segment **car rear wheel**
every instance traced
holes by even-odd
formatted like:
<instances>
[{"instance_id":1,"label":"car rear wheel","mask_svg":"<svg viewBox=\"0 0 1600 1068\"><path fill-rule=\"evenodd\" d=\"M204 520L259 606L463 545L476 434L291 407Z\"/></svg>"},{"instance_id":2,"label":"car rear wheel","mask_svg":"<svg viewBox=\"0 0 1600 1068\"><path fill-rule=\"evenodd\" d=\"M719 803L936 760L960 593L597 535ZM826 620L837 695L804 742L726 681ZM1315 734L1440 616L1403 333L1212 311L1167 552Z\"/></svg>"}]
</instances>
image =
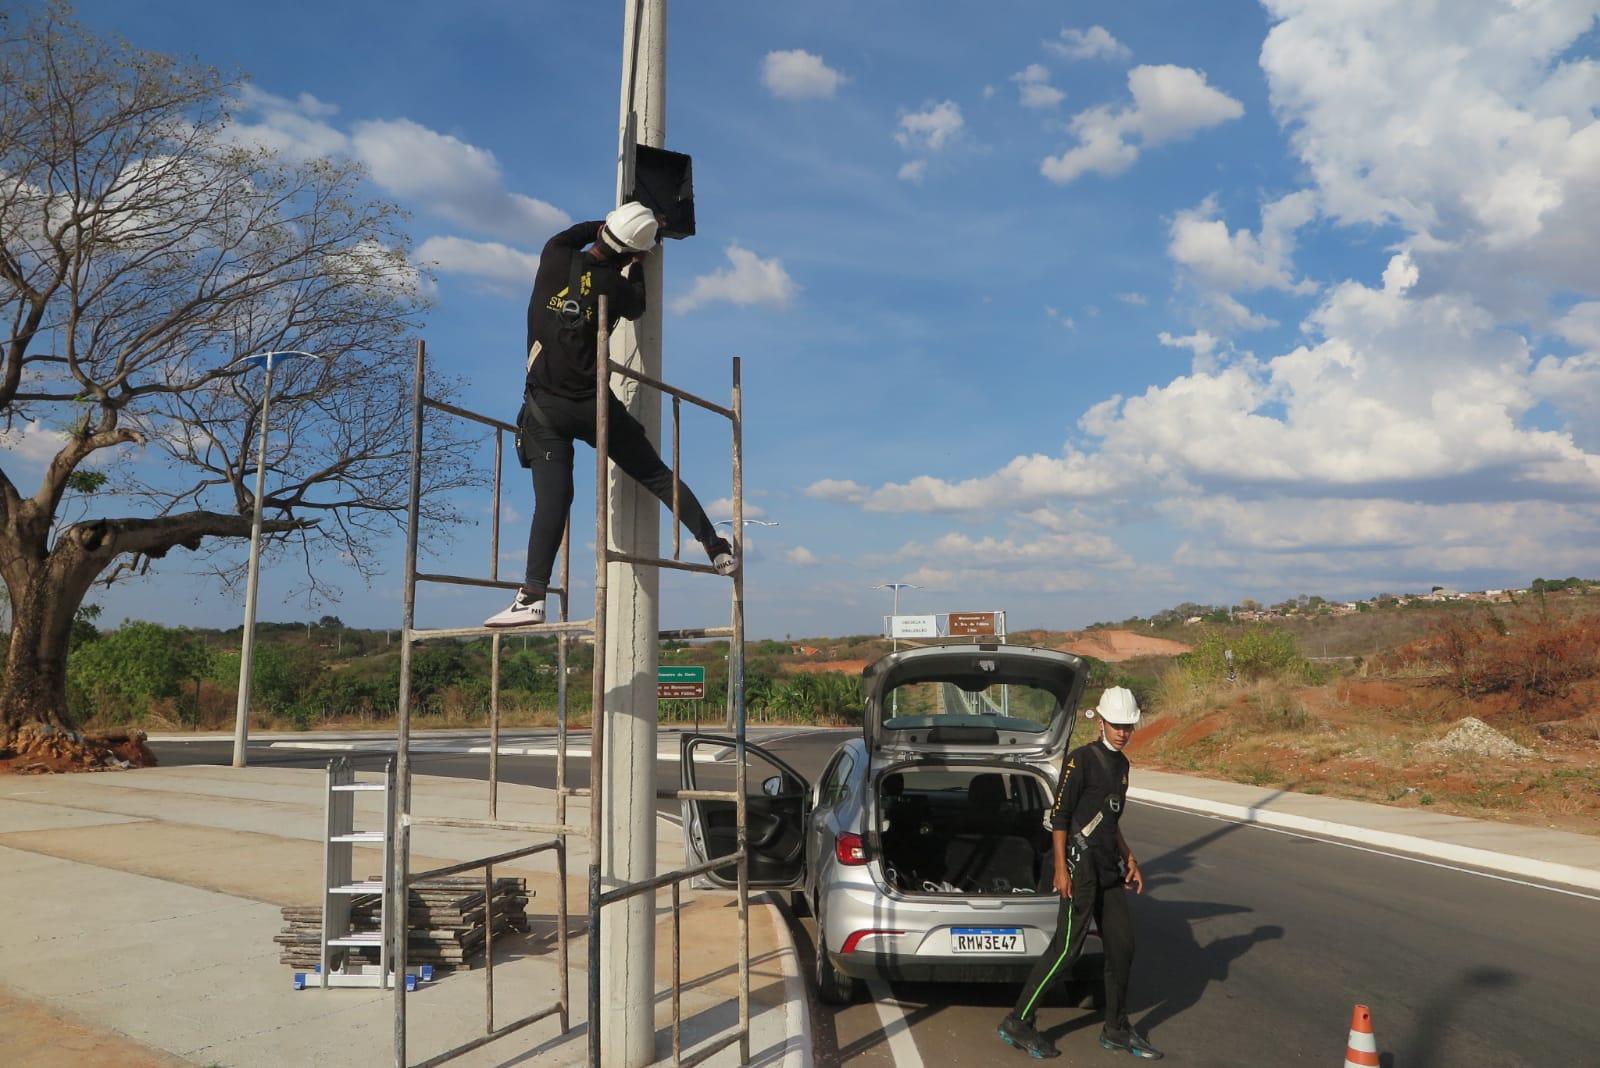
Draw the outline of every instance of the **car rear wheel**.
<instances>
[{"instance_id":1,"label":"car rear wheel","mask_svg":"<svg viewBox=\"0 0 1600 1068\"><path fill-rule=\"evenodd\" d=\"M816 918L815 963L815 979L820 1001L825 1004L839 1006L853 1003L857 999L859 985L857 980L840 972L833 964L829 955L825 939L824 913L816 907L813 911Z\"/></svg>"}]
</instances>

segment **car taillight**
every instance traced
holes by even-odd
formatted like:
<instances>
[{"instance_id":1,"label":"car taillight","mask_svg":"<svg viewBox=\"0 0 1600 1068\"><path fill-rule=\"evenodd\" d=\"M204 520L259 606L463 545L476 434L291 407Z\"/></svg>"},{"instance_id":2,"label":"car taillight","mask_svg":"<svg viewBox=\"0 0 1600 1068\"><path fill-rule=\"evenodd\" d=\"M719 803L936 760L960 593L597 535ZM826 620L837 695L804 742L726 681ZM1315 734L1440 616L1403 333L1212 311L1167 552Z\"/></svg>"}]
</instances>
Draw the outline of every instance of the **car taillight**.
<instances>
[{"instance_id":1,"label":"car taillight","mask_svg":"<svg viewBox=\"0 0 1600 1068\"><path fill-rule=\"evenodd\" d=\"M840 864L851 866L858 866L867 863L867 858L861 837L855 834L846 833L836 836L835 848L836 858Z\"/></svg>"},{"instance_id":2,"label":"car taillight","mask_svg":"<svg viewBox=\"0 0 1600 1068\"><path fill-rule=\"evenodd\" d=\"M906 933L902 930L865 929L853 932L846 938L841 949L841 954L848 954L855 951L863 939L874 936L899 936Z\"/></svg>"}]
</instances>

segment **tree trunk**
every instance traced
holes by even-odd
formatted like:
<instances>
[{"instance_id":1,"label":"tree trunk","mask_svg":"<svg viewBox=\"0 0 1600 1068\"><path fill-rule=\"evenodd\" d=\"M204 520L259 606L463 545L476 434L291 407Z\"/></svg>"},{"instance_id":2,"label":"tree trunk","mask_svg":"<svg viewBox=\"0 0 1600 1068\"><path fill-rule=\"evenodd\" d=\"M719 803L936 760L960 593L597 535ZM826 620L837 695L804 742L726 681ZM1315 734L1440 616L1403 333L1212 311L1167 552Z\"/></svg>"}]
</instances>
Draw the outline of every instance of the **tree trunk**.
<instances>
[{"instance_id":1,"label":"tree trunk","mask_svg":"<svg viewBox=\"0 0 1600 1068\"><path fill-rule=\"evenodd\" d=\"M82 589L64 589L52 581L54 569L40 562L27 568L24 580L8 582L13 610L13 622L4 671L4 687L0 694L0 734L9 734L28 722L37 722L70 729L74 726L66 701L66 664L73 617L82 598Z\"/></svg>"}]
</instances>

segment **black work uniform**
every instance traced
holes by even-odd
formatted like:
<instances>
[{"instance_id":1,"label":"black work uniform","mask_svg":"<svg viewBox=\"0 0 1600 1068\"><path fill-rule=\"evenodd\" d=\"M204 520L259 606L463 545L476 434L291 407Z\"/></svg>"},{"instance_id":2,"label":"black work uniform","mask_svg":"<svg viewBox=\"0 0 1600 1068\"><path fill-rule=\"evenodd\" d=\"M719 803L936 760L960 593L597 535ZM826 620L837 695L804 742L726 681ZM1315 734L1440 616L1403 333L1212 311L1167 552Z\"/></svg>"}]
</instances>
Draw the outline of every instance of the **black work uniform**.
<instances>
[{"instance_id":1,"label":"black work uniform","mask_svg":"<svg viewBox=\"0 0 1600 1068\"><path fill-rule=\"evenodd\" d=\"M646 309L642 266L624 274L621 261L595 258L583 250L596 239L602 221L581 222L549 239L542 252L527 313L528 362L524 403L518 419L519 458L531 470L535 493L535 508L529 534L524 589L536 596L545 595L573 497L574 440L596 444L596 373L599 296L607 297L609 319L637 319ZM609 453L612 461L671 508L672 475L640 424L608 388ZM702 544L715 541L718 534L695 495L680 481L679 512L685 525Z\"/></svg>"},{"instance_id":2,"label":"black work uniform","mask_svg":"<svg viewBox=\"0 0 1600 1068\"><path fill-rule=\"evenodd\" d=\"M1097 925L1105 951L1105 1021L1109 1030L1126 1030L1126 999L1134 942L1131 919L1123 883L1122 860L1118 842L1118 822L1126 801L1129 761L1097 740L1070 753L1064 762L1051 817L1051 829L1068 831L1068 861L1072 884L1072 897L1061 899L1055 934L1025 983L1014 1014L1031 1022L1046 991L1068 976L1081 952L1091 917Z\"/></svg>"}]
</instances>

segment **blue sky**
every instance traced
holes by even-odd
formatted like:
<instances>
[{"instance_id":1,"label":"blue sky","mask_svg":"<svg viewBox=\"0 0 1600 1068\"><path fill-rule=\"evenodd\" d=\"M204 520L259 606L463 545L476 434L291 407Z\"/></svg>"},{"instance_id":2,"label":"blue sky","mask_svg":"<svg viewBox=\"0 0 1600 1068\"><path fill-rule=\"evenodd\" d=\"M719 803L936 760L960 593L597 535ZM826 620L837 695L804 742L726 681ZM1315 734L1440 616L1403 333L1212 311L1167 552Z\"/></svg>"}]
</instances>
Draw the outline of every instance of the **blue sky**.
<instances>
[{"instance_id":1,"label":"blue sky","mask_svg":"<svg viewBox=\"0 0 1600 1068\"><path fill-rule=\"evenodd\" d=\"M751 530L750 631L767 636L874 631L889 599L874 583L910 580L905 610L1007 609L1012 626L1073 626L1191 601L1366 595L1442 583L1475 589L1595 570L1600 488L1600 85L1594 0L1227 4L830 2L790 5L678 0L669 17L668 146L694 155L699 236L667 248L666 375L694 390L725 395L729 354L745 357L748 500L779 527ZM330 152L366 162L372 191L409 209L414 259L431 265L437 293L425 332L433 357L467 379L466 403L498 411L519 388L524 307L534 257L549 232L611 206L623 3L237 4L94 2L78 7L88 26L253 77L235 112L242 134L304 156ZM148 580L101 596L109 617L231 626L239 608L193 577L175 553ZM398 625L401 538L372 589L350 576L333 611L351 625ZM728 492L723 429L707 419L689 425L685 475L707 501ZM725 612L724 590L705 579L667 577L663 622L699 623ZM292 560L265 574L262 618L304 618ZM450 592L427 602L425 623L471 623L497 606L494 596ZM532 493L515 473L502 565L515 572ZM457 570L486 567L488 529L477 525L456 538ZM575 516L593 514L581 477ZM486 519L486 499L460 506Z\"/></svg>"}]
</instances>

